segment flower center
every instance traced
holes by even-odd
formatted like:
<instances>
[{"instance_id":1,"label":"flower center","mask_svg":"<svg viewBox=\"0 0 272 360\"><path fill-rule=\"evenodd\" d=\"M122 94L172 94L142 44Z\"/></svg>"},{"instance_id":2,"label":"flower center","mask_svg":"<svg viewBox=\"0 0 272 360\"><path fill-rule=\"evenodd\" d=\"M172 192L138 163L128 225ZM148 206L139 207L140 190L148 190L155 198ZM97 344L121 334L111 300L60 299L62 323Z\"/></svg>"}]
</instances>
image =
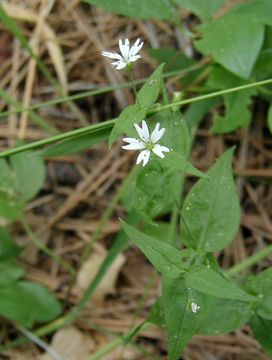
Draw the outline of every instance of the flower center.
<instances>
[{"instance_id":1,"label":"flower center","mask_svg":"<svg viewBox=\"0 0 272 360\"><path fill-rule=\"evenodd\" d=\"M149 141L150 142L146 142L146 149L150 151L152 151L154 147L154 144L153 143Z\"/></svg>"}]
</instances>

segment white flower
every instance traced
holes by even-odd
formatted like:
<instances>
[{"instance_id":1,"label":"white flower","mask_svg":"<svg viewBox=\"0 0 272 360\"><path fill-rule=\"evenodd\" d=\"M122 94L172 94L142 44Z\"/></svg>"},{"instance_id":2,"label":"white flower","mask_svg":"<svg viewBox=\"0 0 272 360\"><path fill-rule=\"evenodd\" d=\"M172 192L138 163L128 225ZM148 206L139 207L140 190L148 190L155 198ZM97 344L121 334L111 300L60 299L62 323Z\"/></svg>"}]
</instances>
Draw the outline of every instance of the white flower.
<instances>
[{"instance_id":1,"label":"white flower","mask_svg":"<svg viewBox=\"0 0 272 360\"><path fill-rule=\"evenodd\" d=\"M165 132L166 128L161 128L159 123L156 124L155 128L150 136L149 130L146 121L142 120L142 128L138 124L134 124L135 127L140 139L132 138L123 138L123 141L127 142L127 145L122 146L123 149L128 150L142 150L139 155L137 159L136 164L140 164L142 162L144 167L148 162L150 157L151 151L155 154L161 158L164 158L165 156L163 152L168 152L171 150L165 146L159 145L158 142L163 136Z\"/></svg>"},{"instance_id":2,"label":"white flower","mask_svg":"<svg viewBox=\"0 0 272 360\"><path fill-rule=\"evenodd\" d=\"M191 310L193 313L197 313L200 308L201 307L196 304L197 303L192 302L191 305Z\"/></svg>"},{"instance_id":3,"label":"white flower","mask_svg":"<svg viewBox=\"0 0 272 360\"><path fill-rule=\"evenodd\" d=\"M137 39L135 43L130 47L130 43L128 39L126 39L123 45L121 38L119 41L119 46L121 54L119 54L115 52L111 52L103 51L101 54L112 59L116 59L117 61L112 62L112 65L116 67L117 70L120 70L124 68L129 64L138 60L141 56L136 54L142 49L143 43L144 42L140 42L140 39Z\"/></svg>"}]
</instances>

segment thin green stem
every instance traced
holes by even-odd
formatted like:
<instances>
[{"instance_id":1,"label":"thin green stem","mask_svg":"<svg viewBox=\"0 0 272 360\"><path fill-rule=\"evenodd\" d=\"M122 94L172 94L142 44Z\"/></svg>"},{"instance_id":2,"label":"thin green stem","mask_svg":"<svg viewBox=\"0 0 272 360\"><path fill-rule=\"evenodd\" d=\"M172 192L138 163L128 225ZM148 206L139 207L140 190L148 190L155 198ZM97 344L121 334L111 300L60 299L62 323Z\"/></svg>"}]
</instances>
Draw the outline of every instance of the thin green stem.
<instances>
[{"instance_id":1,"label":"thin green stem","mask_svg":"<svg viewBox=\"0 0 272 360\"><path fill-rule=\"evenodd\" d=\"M6 157L20 152L28 150L33 149L59 141L71 138L80 135L84 135L88 133L92 133L99 130L107 128L112 128L115 123L115 120L110 120L97 124L78 129L68 132L44 139L11 149L4 151L0 154L0 158ZM178 102L162 106L158 106L155 108L148 111L148 115L149 115L168 109L178 106L180 106L212 98L226 94L241 91L246 89L265 85L272 84L272 79L265 80L227 89L196 97L190 99L186 99Z\"/></svg>"},{"instance_id":2,"label":"thin green stem","mask_svg":"<svg viewBox=\"0 0 272 360\"><path fill-rule=\"evenodd\" d=\"M131 86L131 82L126 82L126 83L110 86L105 87L83 92L69 96L65 96L35 104L28 107L19 107L19 106L15 109L7 111L0 113L0 118L6 117L12 115L28 111L41 109L47 107L67 102L68 101L73 101L92 96L94 96L105 93L120 89L127 88ZM178 75L183 76L200 69L205 65L201 64L197 64L188 68L185 70L179 70L168 72L163 74L163 78L167 78ZM146 78L138 80L134 80L135 86L143 83L148 79Z\"/></svg>"},{"instance_id":3,"label":"thin green stem","mask_svg":"<svg viewBox=\"0 0 272 360\"><path fill-rule=\"evenodd\" d=\"M137 94L136 85L135 87L135 82L133 74L133 66L132 64L128 64L126 68L128 76L129 76L129 78L132 90L135 98L135 102L139 104L139 100Z\"/></svg>"},{"instance_id":4,"label":"thin green stem","mask_svg":"<svg viewBox=\"0 0 272 360\"><path fill-rule=\"evenodd\" d=\"M88 357L86 360L98 360L104 358L104 356L108 354L120 346L124 345L137 335L140 331L143 331L150 327L150 324L144 322L143 324L135 326L125 335L121 336L109 343L99 350L94 354Z\"/></svg>"},{"instance_id":5,"label":"thin green stem","mask_svg":"<svg viewBox=\"0 0 272 360\"><path fill-rule=\"evenodd\" d=\"M269 245L264 249L251 256L247 258L243 261L235 265L226 272L230 275L235 275L254 265L258 263L265 258L271 255L272 255L272 245Z\"/></svg>"}]
</instances>

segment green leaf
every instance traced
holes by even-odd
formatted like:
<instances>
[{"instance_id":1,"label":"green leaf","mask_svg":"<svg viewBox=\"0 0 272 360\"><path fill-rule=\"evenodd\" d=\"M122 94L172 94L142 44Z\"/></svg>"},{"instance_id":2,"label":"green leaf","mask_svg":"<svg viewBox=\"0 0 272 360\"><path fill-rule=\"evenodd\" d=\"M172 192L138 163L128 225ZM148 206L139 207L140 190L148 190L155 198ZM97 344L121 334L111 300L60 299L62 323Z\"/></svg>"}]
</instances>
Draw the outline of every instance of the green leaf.
<instances>
[{"instance_id":1,"label":"green leaf","mask_svg":"<svg viewBox=\"0 0 272 360\"><path fill-rule=\"evenodd\" d=\"M101 7L107 11L118 14L133 18L140 19L166 19L170 20L172 17L172 9L169 2L166 0L148 0L148 2L145 0L139 0L135 1L127 0L84 0L84 1L97 6Z\"/></svg>"},{"instance_id":2,"label":"green leaf","mask_svg":"<svg viewBox=\"0 0 272 360\"><path fill-rule=\"evenodd\" d=\"M188 286L193 288L199 291L209 295L221 298L237 300L248 302L256 301L256 298L247 293L241 289L233 282L223 277L223 275L216 272L204 266L194 266L185 274L185 278Z\"/></svg>"},{"instance_id":3,"label":"green leaf","mask_svg":"<svg viewBox=\"0 0 272 360\"><path fill-rule=\"evenodd\" d=\"M214 124L211 130L214 133L224 133L233 131L240 127L244 128L248 125L251 118L251 113L248 107L251 102L251 97L256 94L256 89L247 89L242 91L231 94L227 94L223 95L225 107L225 114L224 116L216 114L213 119ZM236 76L219 66L216 66L213 70L209 78L208 85L212 87L213 90L221 90L239 86L249 83Z\"/></svg>"},{"instance_id":4,"label":"green leaf","mask_svg":"<svg viewBox=\"0 0 272 360\"><path fill-rule=\"evenodd\" d=\"M149 49L148 50L149 55L158 61L158 63L165 63L165 69L164 67L165 72L167 72L177 70L185 69L195 64L197 62L196 61L184 55L182 51L176 50L172 48L160 48L152 49L153 48Z\"/></svg>"},{"instance_id":5,"label":"green leaf","mask_svg":"<svg viewBox=\"0 0 272 360\"><path fill-rule=\"evenodd\" d=\"M22 214L23 208L23 204L18 201L19 200L14 200L10 198L6 195L0 193L0 218L1 216L9 220L14 220L19 218Z\"/></svg>"},{"instance_id":6,"label":"green leaf","mask_svg":"<svg viewBox=\"0 0 272 360\"><path fill-rule=\"evenodd\" d=\"M182 262L182 256L178 250L174 247L165 242L159 240L146 235L141 232L135 228L122 221L122 225L124 230L129 237L140 249L150 261L157 270L162 273L180 274L184 272L184 265Z\"/></svg>"},{"instance_id":7,"label":"green leaf","mask_svg":"<svg viewBox=\"0 0 272 360\"><path fill-rule=\"evenodd\" d=\"M20 250L20 248L12 239L8 231L4 227L0 227L0 261L4 260L2 259L7 259L11 257L15 257L19 254Z\"/></svg>"},{"instance_id":8,"label":"green leaf","mask_svg":"<svg viewBox=\"0 0 272 360\"><path fill-rule=\"evenodd\" d=\"M268 112L268 117L267 119L268 123L268 127L271 133L272 133L272 104L270 104Z\"/></svg>"},{"instance_id":9,"label":"green leaf","mask_svg":"<svg viewBox=\"0 0 272 360\"><path fill-rule=\"evenodd\" d=\"M20 278L23 274L24 273L23 269L16 264L15 260L11 259L6 259L8 260L1 260L0 263L0 287L8 285Z\"/></svg>"},{"instance_id":10,"label":"green leaf","mask_svg":"<svg viewBox=\"0 0 272 360\"><path fill-rule=\"evenodd\" d=\"M238 229L239 225L240 214L239 201L231 170L231 161L233 152L233 148L225 152L207 173L208 177L200 179L192 188L184 201L181 213L181 225L182 239L187 246L197 247L206 251L217 251L222 249L232 241Z\"/></svg>"},{"instance_id":11,"label":"green leaf","mask_svg":"<svg viewBox=\"0 0 272 360\"><path fill-rule=\"evenodd\" d=\"M272 356L272 322L271 320L267 320L257 316L253 316L250 320L249 324L254 334L254 335L259 342L267 353L271 356Z\"/></svg>"},{"instance_id":12,"label":"green leaf","mask_svg":"<svg viewBox=\"0 0 272 360\"><path fill-rule=\"evenodd\" d=\"M158 97L161 89L162 73L162 69L163 71L164 64L161 64L149 77L145 82L144 84L138 93L137 96L138 101L140 106L146 108L146 110L154 104Z\"/></svg>"},{"instance_id":13,"label":"green leaf","mask_svg":"<svg viewBox=\"0 0 272 360\"><path fill-rule=\"evenodd\" d=\"M272 70L271 66L272 60L272 27L270 26L265 28L265 36L263 46L261 50L260 54L254 67L252 77L254 80L259 81L267 79L272 77ZM271 16L269 16L270 18L271 20Z\"/></svg>"},{"instance_id":14,"label":"green leaf","mask_svg":"<svg viewBox=\"0 0 272 360\"><path fill-rule=\"evenodd\" d=\"M109 136L110 132L110 128L106 128L99 131L89 134L78 136L72 138L61 142L55 145L49 147L39 152L39 155L43 157L51 157L67 155L73 154L89 148L95 145L107 140Z\"/></svg>"},{"instance_id":15,"label":"green leaf","mask_svg":"<svg viewBox=\"0 0 272 360\"><path fill-rule=\"evenodd\" d=\"M257 295L260 301L256 304L256 308L255 310L257 315L268 320L272 320L272 268L265 270L260 273L256 276L252 276L247 280L246 285L246 289L256 295Z\"/></svg>"},{"instance_id":16,"label":"green leaf","mask_svg":"<svg viewBox=\"0 0 272 360\"><path fill-rule=\"evenodd\" d=\"M179 176L176 174L168 170L163 168L157 160L149 162L148 166L141 168L137 177L134 199L134 206L138 213L148 221L165 212L169 211L177 199L179 191Z\"/></svg>"},{"instance_id":17,"label":"green leaf","mask_svg":"<svg viewBox=\"0 0 272 360\"><path fill-rule=\"evenodd\" d=\"M228 333L240 328L247 322L251 316L252 309L252 305L246 302L233 300L229 299L217 298L206 295L207 299L210 303L210 310L208 315L205 321L199 329L199 333L207 335L215 335Z\"/></svg>"},{"instance_id":18,"label":"green leaf","mask_svg":"<svg viewBox=\"0 0 272 360\"><path fill-rule=\"evenodd\" d=\"M134 137L138 136L137 135L136 131L134 128L134 124L138 123L145 119L146 113L146 109L142 108L137 104L126 107L123 111L122 111L120 115L116 120L116 122L110 134L108 142L110 147L111 147L114 142L120 135L125 133Z\"/></svg>"},{"instance_id":19,"label":"green leaf","mask_svg":"<svg viewBox=\"0 0 272 360\"><path fill-rule=\"evenodd\" d=\"M186 157L181 154L174 151L170 151L161 162L163 166L171 170L179 171L180 172L190 174L199 177L206 177L206 175L202 172L193 166L186 158Z\"/></svg>"},{"instance_id":20,"label":"green leaf","mask_svg":"<svg viewBox=\"0 0 272 360\"><path fill-rule=\"evenodd\" d=\"M40 191L44 184L45 178L45 166L42 158L38 156L35 152L24 152L11 156L10 161L16 175L16 187L20 195L20 199L24 202L31 200Z\"/></svg>"},{"instance_id":21,"label":"green leaf","mask_svg":"<svg viewBox=\"0 0 272 360\"><path fill-rule=\"evenodd\" d=\"M162 299L166 326L168 334L168 360L176 360L180 358L181 353L193 335L197 333L199 329L204 322L209 312L209 304L206 303L205 298L202 294L196 291L189 289L182 277L173 277L173 274L167 276L163 276L162 287ZM201 308L194 314L191 309L191 303L195 303Z\"/></svg>"},{"instance_id":22,"label":"green leaf","mask_svg":"<svg viewBox=\"0 0 272 360\"><path fill-rule=\"evenodd\" d=\"M220 9L220 7L224 4L226 0L174 0L175 3L182 6L189 11L193 12L195 14L204 20L208 20L216 11Z\"/></svg>"},{"instance_id":23,"label":"green leaf","mask_svg":"<svg viewBox=\"0 0 272 360\"><path fill-rule=\"evenodd\" d=\"M61 313L61 307L58 301L51 295L47 289L39 285L28 282L22 281L6 287L0 287L0 312L1 316L27 327L31 327L35 323L46 322L52 320Z\"/></svg>"},{"instance_id":24,"label":"green leaf","mask_svg":"<svg viewBox=\"0 0 272 360\"><path fill-rule=\"evenodd\" d=\"M249 78L254 65L261 49L264 37L264 26L259 21L250 14L233 12L232 11L208 24L204 25L199 28L202 34L202 39L195 43L197 49L205 55L212 55L213 58L224 67L238 76L245 78ZM247 28L247 32L243 30Z\"/></svg>"}]
</instances>

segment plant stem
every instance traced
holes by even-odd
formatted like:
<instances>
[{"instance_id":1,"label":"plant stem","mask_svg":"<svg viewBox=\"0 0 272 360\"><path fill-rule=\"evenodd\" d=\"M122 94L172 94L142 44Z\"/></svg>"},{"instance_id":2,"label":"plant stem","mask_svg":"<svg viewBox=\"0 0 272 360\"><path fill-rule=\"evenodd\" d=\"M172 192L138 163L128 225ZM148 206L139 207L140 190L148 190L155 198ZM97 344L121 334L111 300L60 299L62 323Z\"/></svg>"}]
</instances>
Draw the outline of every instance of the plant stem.
<instances>
[{"instance_id":1,"label":"plant stem","mask_svg":"<svg viewBox=\"0 0 272 360\"><path fill-rule=\"evenodd\" d=\"M72 101L109 92L116 90L130 87L131 83L127 81L126 83L110 86L105 87L83 92L69 96L65 96L35 104L27 107L18 106L16 109L0 113L0 118L7 117L7 116L28 111L41 109L47 107L67 102L68 101ZM163 78L167 78L178 75L183 76L200 69L205 65L201 63L187 68L186 70L177 70L166 73L162 75ZM142 84L148 79L146 78L137 80L133 80L135 85ZM1 93L0 97L2 97Z\"/></svg>"},{"instance_id":2,"label":"plant stem","mask_svg":"<svg viewBox=\"0 0 272 360\"><path fill-rule=\"evenodd\" d=\"M101 359L106 355L113 351L115 349L122 345L125 345L128 341L134 337L141 331L146 330L149 326L150 328L150 324L145 322L140 325L134 326L126 335L120 336L116 339L109 343L99 350L94 354L87 358L86 360L97 360Z\"/></svg>"},{"instance_id":3,"label":"plant stem","mask_svg":"<svg viewBox=\"0 0 272 360\"><path fill-rule=\"evenodd\" d=\"M92 133L107 128L111 129L115 123L115 120L109 120L97 124L85 127L61 134L60 134L44 139L4 151L0 153L0 158L2 158L24 151L36 148L53 143L58 141L68 139L80 135L84 135L88 133ZM272 84L272 79L265 80L227 89L196 97L190 99L186 99L179 102L173 103L155 108L155 109L148 111L148 115L150 115L173 107L180 106L212 98L226 94L241 91L246 89L265 85Z\"/></svg>"},{"instance_id":4,"label":"plant stem","mask_svg":"<svg viewBox=\"0 0 272 360\"><path fill-rule=\"evenodd\" d=\"M128 74L131 86L135 99L135 102L139 104L140 106L138 97L137 95L137 92L134 79L133 74L133 66L132 64L128 64L126 68L127 74Z\"/></svg>"},{"instance_id":5,"label":"plant stem","mask_svg":"<svg viewBox=\"0 0 272 360\"><path fill-rule=\"evenodd\" d=\"M272 245L269 245L264 249L251 256L247 258L243 261L235 265L226 272L230 275L235 275L248 268L256 264L261 260L271 255L272 255Z\"/></svg>"}]
</instances>

